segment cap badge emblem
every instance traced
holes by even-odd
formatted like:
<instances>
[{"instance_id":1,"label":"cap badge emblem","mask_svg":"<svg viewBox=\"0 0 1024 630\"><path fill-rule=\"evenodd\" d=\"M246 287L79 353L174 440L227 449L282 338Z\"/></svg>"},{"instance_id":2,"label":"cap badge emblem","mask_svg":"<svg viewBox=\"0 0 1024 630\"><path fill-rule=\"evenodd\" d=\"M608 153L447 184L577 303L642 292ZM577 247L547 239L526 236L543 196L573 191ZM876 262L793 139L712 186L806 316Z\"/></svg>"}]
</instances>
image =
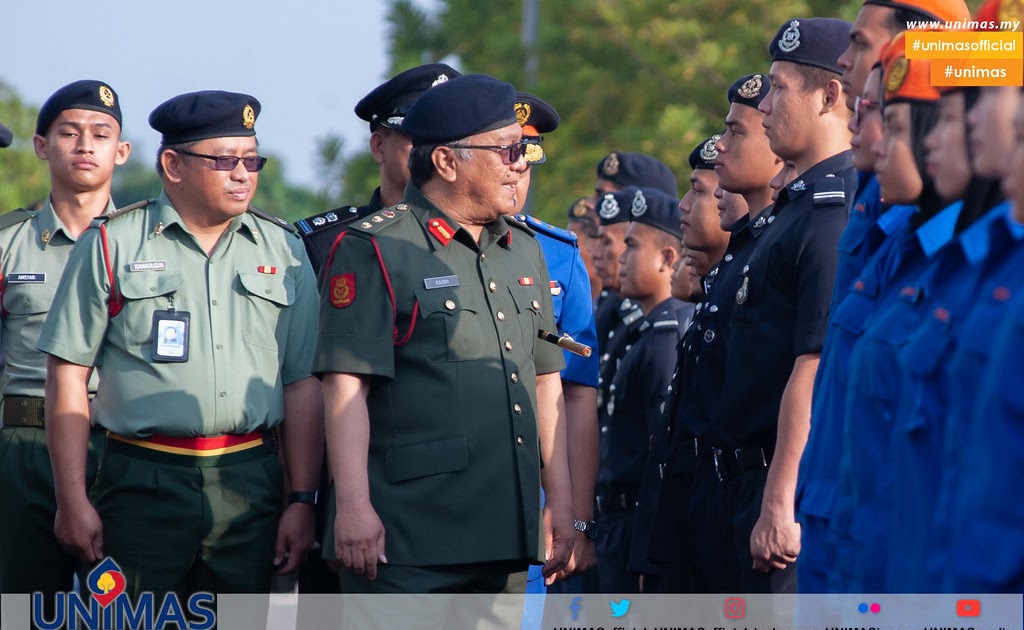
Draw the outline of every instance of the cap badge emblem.
<instances>
[{"instance_id":1,"label":"cap badge emblem","mask_svg":"<svg viewBox=\"0 0 1024 630\"><path fill-rule=\"evenodd\" d=\"M784 52L788 53L797 49L801 43L800 41L799 20L792 20L788 28L783 33L778 44L779 48Z\"/></svg>"}]
</instances>

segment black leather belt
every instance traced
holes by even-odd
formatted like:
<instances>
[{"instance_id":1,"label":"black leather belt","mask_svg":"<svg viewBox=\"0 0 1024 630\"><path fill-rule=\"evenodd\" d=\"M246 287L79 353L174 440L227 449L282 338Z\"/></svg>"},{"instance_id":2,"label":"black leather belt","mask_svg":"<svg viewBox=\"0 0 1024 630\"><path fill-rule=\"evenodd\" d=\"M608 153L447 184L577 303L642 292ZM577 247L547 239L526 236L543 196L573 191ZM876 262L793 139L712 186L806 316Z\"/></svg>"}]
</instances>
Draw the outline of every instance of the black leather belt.
<instances>
[{"instance_id":1,"label":"black leather belt","mask_svg":"<svg viewBox=\"0 0 1024 630\"><path fill-rule=\"evenodd\" d=\"M772 460L774 449L770 447L722 448L709 445L697 437L693 437L693 451L696 458L702 462L707 461L712 463L719 480L725 482L748 470L768 468Z\"/></svg>"},{"instance_id":2,"label":"black leather belt","mask_svg":"<svg viewBox=\"0 0 1024 630\"><path fill-rule=\"evenodd\" d=\"M611 514L635 509L639 496L639 486L635 487L617 487L605 492L598 492L595 498L598 512L603 515Z\"/></svg>"},{"instance_id":3,"label":"black leather belt","mask_svg":"<svg viewBox=\"0 0 1024 630\"><path fill-rule=\"evenodd\" d=\"M4 427L27 427L44 428L44 399L40 397L18 396L4 396L2 420Z\"/></svg>"}]
</instances>

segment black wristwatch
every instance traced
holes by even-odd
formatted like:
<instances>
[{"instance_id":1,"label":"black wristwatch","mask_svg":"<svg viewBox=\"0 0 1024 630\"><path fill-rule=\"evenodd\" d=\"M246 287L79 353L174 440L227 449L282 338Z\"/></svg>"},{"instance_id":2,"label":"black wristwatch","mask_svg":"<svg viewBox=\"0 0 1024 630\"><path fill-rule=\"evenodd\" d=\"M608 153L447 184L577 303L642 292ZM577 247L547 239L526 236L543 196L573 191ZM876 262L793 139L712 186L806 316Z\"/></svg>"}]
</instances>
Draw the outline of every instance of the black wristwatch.
<instances>
[{"instance_id":1,"label":"black wristwatch","mask_svg":"<svg viewBox=\"0 0 1024 630\"><path fill-rule=\"evenodd\" d=\"M598 532L598 526L597 522L593 520L589 521L585 521L574 519L573 524L575 530L584 534L587 541L592 542L596 539Z\"/></svg>"},{"instance_id":2,"label":"black wristwatch","mask_svg":"<svg viewBox=\"0 0 1024 630\"><path fill-rule=\"evenodd\" d=\"M317 489L313 491L293 491L288 496L288 504L300 503L304 503L316 506L319 504L319 493Z\"/></svg>"}]
</instances>

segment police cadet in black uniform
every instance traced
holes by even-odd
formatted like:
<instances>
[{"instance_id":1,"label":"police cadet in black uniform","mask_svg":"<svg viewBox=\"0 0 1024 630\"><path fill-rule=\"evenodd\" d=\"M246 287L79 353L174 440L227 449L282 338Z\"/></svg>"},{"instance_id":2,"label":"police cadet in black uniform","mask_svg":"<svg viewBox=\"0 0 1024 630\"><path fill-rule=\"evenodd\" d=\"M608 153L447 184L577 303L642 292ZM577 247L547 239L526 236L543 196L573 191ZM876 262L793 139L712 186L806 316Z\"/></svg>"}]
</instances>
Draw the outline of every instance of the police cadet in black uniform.
<instances>
[{"instance_id":1,"label":"police cadet in black uniform","mask_svg":"<svg viewBox=\"0 0 1024 630\"><path fill-rule=\"evenodd\" d=\"M672 267L678 258L682 232L679 226L678 200L655 189L629 188L612 194L630 221L625 239L626 249L620 258L621 292L638 302L647 314L641 320L615 374L602 420L600 469L598 473L597 496L601 534L597 542L599 583L601 592L624 593L639 592L639 572L626 570L639 491L652 433L659 417L657 411L671 376L675 361L673 349L693 313L693 304L671 297ZM640 566L641 572L650 573L650 567Z\"/></svg>"},{"instance_id":2,"label":"police cadet in black uniform","mask_svg":"<svg viewBox=\"0 0 1024 630\"><path fill-rule=\"evenodd\" d=\"M408 157L412 145L411 140L400 128L406 113L418 97L430 87L462 74L444 63L432 63L408 69L375 88L357 103L354 110L357 116L369 123L371 133L369 147L380 169L381 184L374 192L368 204L360 207L341 207L300 220L295 223L301 234L314 269L319 273L335 240L346 224L398 203L409 180Z\"/></svg>"},{"instance_id":3,"label":"police cadet in black uniform","mask_svg":"<svg viewBox=\"0 0 1024 630\"><path fill-rule=\"evenodd\" d=\"M690 519L704 527L714 526L717 534L695 549L697 571L722 579L712 586L725 591L758 592L794 592L800 532L793 513L797 468L809 427L811 391L826 327L835 271L838 239L845 224L856 181L850 157L847 107L836 61L845 46L850 24L831 18L795 18L783 24L769 46L773 61L769 75L771 87L759 106L772 152L795 165L798 179L781 192L743 270L725 348L726 380L732 390L722 397L715 418L715 439L696 440L696 453L711 453L714 477L699 470L691 497Z\"/></svg>"}]
</instances>

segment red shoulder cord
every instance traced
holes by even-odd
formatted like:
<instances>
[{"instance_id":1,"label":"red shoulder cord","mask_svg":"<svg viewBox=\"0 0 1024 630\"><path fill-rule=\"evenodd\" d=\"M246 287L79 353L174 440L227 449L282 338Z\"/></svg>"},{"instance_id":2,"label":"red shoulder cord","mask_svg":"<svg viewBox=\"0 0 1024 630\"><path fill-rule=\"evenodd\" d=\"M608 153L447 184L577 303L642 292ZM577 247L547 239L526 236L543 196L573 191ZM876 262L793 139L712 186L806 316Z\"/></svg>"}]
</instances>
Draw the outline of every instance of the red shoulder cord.
<instances>
[{"instance_id":1,"label":"red shoulder cord","mask_svg":"<svg viewBox=\"0 0 1024 630\"><path fill-rule=\"evenodd\" d=\"M101 234L102 244L102 250L107 274L110 285L110 296L108 304L108 312L110 318L116 317L122 310L124 301L122 296L118 290L110 259L107 232L105 228L105 224L100 224L99 229Z\"/></svg>"}]
</instances>

